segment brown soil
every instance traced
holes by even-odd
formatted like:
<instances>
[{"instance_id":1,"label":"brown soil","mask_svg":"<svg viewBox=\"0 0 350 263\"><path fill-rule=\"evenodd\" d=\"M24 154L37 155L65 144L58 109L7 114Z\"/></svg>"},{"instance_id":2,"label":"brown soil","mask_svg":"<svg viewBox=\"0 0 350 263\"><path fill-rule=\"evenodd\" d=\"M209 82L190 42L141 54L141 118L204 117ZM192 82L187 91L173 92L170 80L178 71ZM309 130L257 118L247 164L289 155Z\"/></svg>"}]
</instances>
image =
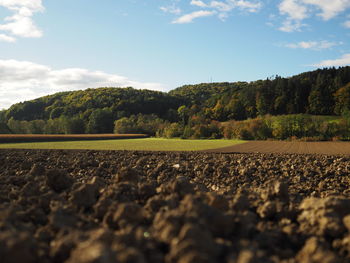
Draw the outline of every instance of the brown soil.
<instances>
[{"instance_id":1,"label":"brown soil","mask_svg":"<svg viewBox=\"0 0 350 263\"><path fill-rule=\"evenodd\" d=\"M350 157L341 156L281 154L232 154L165 152L29 150L0 150L0 257L2 263L15 262L29 263L34 262L82 262L86 263L129 262L151 263L224 262L233 263L262 262L267 263L350 262Z\"/></svg>"},{"instance_id":2,"label":"brown soil","mask_svg":"<svg viewBox=\"0 0 350 263\"><path fill-rule=\"evenodd\" d=\"M300 154L315 154L338 155L350 155L350 142L298 142L276 141L253 141L250 142L222 148L210 150L207 152L228 153L277 153Z\"/></svg>"}]
</instances>

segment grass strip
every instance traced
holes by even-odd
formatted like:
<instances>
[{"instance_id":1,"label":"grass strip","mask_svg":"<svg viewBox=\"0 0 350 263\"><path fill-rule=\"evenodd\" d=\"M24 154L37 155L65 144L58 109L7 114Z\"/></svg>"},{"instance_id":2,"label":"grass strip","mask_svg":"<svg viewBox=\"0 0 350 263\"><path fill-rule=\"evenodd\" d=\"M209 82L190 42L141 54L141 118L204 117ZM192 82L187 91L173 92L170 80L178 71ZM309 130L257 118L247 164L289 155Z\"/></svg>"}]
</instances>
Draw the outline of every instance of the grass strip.
<instances>
[{"instance_id":1,"label":"grass strip","mask_svg":"<svg viewBox=\"0 0 350 263\"><path fill-rule=\"evenodd\" d=\"M133 150L156 151L195 151L225 147L245 142L238 140L191 140L173 139L151 138L146 138L144 139L135 139L113 140L72 141L56 142L43 142L21 143L1 143L0 148L5 149L13 148L14 149L77 149L100 150Z\"/></svg>"}]
</instances>

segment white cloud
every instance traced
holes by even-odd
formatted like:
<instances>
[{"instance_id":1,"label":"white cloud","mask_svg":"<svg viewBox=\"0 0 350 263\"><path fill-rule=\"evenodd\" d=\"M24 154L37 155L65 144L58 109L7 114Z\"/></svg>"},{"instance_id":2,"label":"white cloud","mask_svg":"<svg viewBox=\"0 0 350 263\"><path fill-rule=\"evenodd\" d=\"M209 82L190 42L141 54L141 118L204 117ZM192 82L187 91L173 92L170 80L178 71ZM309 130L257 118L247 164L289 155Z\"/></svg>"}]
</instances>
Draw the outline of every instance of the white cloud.
<instances>
[{"instance_id":1,"label":"white cloud","mask_svg":"<svg viewBox=\"0 0 350 263\"><path fill-rule=\"evenodd\" d=\"M297 0L284 0L280 3L279 8L279 10L281 14L286 15L291 19L297 20L301 20L305 19L308 15L307 14L308 9Z\"/></svg>"},{"instance_id":2,"label":"white cloud","mask_svg":"<svg viewBox=\"0 0 350 263\"><path fill-rule=\"evenodd\" d=\"M262 5L260 2L253 2L241 0L237 0L239 1L235 1L235 5L240 8L246 10L250 12L258 12Z\"/></svg>"},{"instance_id":3,"label":"white cloud","mask_svg":"<svg viewBox=\"0 0 350 263\"><path fill-rule=\"evenodd\" d=\"M32 17L35 13L44 11L44 8L42 4L42 0L0 0L0 6L4 7L8 9L15 14L4 18L5 23L0 25L0 31L5 31L13 35L12 38L17 37L33 38L37 38L42 37L43 33L34 23ZM13 41L7 41L10 42L15 42Z\"/></svg>"},{"instance_id":4,"label":"white cloud","mask_svg":"<svg viewBox=\"0 0 350 263\"><path fill-rule=\"evenodd\" d=\"M0 5L8 8L12 8L14 9L24 7L34 11L42 11L43 9L42 0L0 0Z\"/></svg>"},{"instance_id":5,"label":"white cloud","mask_svg":"<svg viewBox=\"0 0 350 263\"><path fill-rule=\"evenodd\" d=\"M42 37L42 33L34 24L31 18L30 17L22 16L17 14L13 16L4 19L10 23L8 23L0 25L0 30L5 31L7 31L16 36L18 36L28 38L38 38Z\"/></svg>"},{"instance_id":6,"label":"white cloud","mask_svg":"<svg viewBox=\"0 0 350 263\"><path fill-rule=\"evenodd\" d=\"M193 22L194 19L202 17L211 16L215 14L215 12L213 11L206 11L200 10L202 11L196 11L182 16L173 21L172 23L177 24L182 24L189 23Z\"/></svg>"},{"instance_id":7,"label":"white cloud","mask_svg":"<svg viewBox=\"0 0 350 263\"><path fill-rule=\"evenodd\" d=\"M79 90L88 88L107 87L132 87L140 89L165 90L164 86L158 83L147 83L134 81L122 76L107 73L100 71L94 71L78 68L71 68L55 70L47 66L26 61L8 60L0 60L0 108L8 108L11 104L62 91Z\"/></svg>"},{"instance_id":8,"label":"white cloud","mask_svg":"<svg viewBox=\"0 0 350 263\"><path fill-rule=\"evenodd\" d=\"M306 25L299 22L301 21L288 19L284 21L281 27L279 27L279 30L284 32L288 32L301 31L301 28Z\"/></svg>"},{"instance_id":9,"label":"white cloud","mask_svg":"<svg viewBox=\"0 0 350 263\"><path fill-rule=\"evenodd\" d=\"M234 7L234 5L230 2L214 1L213 0L210 4L210 7L214 8L221 12L230 12Z\"/></svg>"},{"instance_id":10,"label":"white cloud","mask_svg":"<svg viewBox=\"0 0 350 263\"><path fill-rule=\"evenodd\" d=\"M174 14L178 15L181 14L182 10L174 5L170 5L172 6L160 7L160 8L163 12L168 13Z\"/></svg>"},{"instance_id":11,"label":"white cloud","mask_svg":"<svg viewBox=\"0 0 350 263\"><path fill-rule=\"evenodd\" d=\"M350 54L344 54L341 58L332 60L325 60L318 63L312 65L312 66L317 67L334 67L350 65Z\"/></svg>"},{"instance_id":12,"label":"white cloud","mask_svg":"<svg viewBox=\"0 0 350 263\"><path fill-rule=\"evenodd\" d=\"M195 0L191 0L190 5L201 8L202 10L195 11L184 15L174 20L173 23L178 24L190 23L196 18L207 16L217 15L218 19L225 20L234 9L238 9L242 11L249 12L258 12L262 6L261 2L258 0L219 0L221 1L215 0L209 1Z\"/></svg>"},{"instance_id":13,"label":"white cloud","mask_svg":"<svg viewBox=\"0 0 350 263\"><path fill-rule=\"evenodd\" d=\"M190 4L195 6L202 7L207 7L207 3L206 5L203 1L197 0L192 0Z\"/></svg>"},{"instance_id":14,"label":"white cloud","mask_svg":"<svg viewBox=\"0 0 350 263\"><path fill-rule=\"evenodd\" d=\"M262 7L261 3L256 1L238 0L227 0L225 1L211 1L209 6L213 8L215 8L219 11L224 12L231 12L233 9L238 8L245 11L252 12L257 12Z\"/></svg>"},{"instance_id":15,"label":"white cloud","mask_svg":"<svg viewBox=\"0 0 350 263\"><path fill-rule=\"evenodd\" d=\"M315 14L321 18L326 21L331 19L337 16L347 10L350 6L350 0L282 0L278 7L280 14L287 16L287 17L283 24L279 29L286 32L299 31L303 25L301 21L306 19Z\"/></svg>"},{"instance_id":16,"label":"white cloud","mask_svg":"<svg viewBox=\"0 0 350 263\"><path fill-rule=\"evenodd\" d=\"M329 49L335 46L343 44L341 43L343 42L338 42L320 41L300 41L302 42L294 43L290 43L285 45L285 47L295 49L308 49L320 51L319 50Z\"/></svg>"},{"instance_id":17,"label":"white cloud","mask_svg":"<svg viewBox=\"0 0 350 263\"><path fill-rule=\"evenodd\" d=\"M0 42L7 42L12 43L16 42L16 39L13 37L9 36L5 34L0 34Z\"/></svg>"},{"instance_id":18,"label":"white cloud","mask_svg":"<svg viewBox=\"0 0 350 263\"><path fill-rule=\"evenodd\" d=\"M302 1L306 4L312 5L321 10L321 13L317 14L320 16L325 20L328 20L335 17L339 14L343 12L348 8L350 7L350 0L304 0Z\"/></svg>"}]
</instances>

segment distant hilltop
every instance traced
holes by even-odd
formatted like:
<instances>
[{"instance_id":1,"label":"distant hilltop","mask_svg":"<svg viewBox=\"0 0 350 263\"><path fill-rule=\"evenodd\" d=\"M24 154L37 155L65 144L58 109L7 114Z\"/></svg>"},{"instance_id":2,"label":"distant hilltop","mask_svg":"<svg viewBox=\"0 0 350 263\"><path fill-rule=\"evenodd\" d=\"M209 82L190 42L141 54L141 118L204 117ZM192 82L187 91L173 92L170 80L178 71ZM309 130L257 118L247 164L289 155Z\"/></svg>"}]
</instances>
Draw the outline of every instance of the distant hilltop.
<instances>
[{"instance_id":1,"label":"distant hilltop","mask_svg":"<svg viewBox=\"0 0 350 263\"><path fill-rule=\"evenodd\" d=\"M251 82L219 83L205 83L194 85L186 85L168 92L162 92L129 88L101 88L67 92L62 92L13 105L8 109L0 112L0 122L6 124L12 121L14 125L19 125L13 121L36 121L35 125L40 126L45 122L47 133L62 133L62 130L55 130L59 124L57 120L65 121L66 125L71 125L71 133L104 133L113 132L117 120L134 118L133 122L151 123L155 118L158 122L171 123L180 123L185 127L190 119L199 122L215 121L224 122L231 120L242 120L267 115L305 114L320 115L339 115L350 107L350 67L346 67L320 69L286 78L278 76L271 78ZM11 131L17 127L10 127Z\"/></svg>"}]
</instances>

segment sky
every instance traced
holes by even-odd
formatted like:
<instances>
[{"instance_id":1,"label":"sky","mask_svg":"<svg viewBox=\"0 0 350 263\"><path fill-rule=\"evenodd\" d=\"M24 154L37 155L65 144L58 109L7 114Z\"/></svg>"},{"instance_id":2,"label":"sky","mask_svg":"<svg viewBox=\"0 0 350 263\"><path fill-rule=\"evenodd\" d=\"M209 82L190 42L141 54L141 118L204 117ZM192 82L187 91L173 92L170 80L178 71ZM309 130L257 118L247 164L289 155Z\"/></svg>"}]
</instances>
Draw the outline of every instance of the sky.
<instances>
[{"instance_id":1,"label":"sky","mask_svg":"<svg viewBox=\"0 0 350 263\"><path fill-rule=\"evenodd\" d=\"M278 75L286 77L319 68L350 65L350 0L135 0L0 0L0 109L8 108L11 104L62 91L76 90L101 87L124 87L131 86L135 88L168 91L183 85L207 82L221 82L252 81Z\"/></svg>"}]
</instances>

